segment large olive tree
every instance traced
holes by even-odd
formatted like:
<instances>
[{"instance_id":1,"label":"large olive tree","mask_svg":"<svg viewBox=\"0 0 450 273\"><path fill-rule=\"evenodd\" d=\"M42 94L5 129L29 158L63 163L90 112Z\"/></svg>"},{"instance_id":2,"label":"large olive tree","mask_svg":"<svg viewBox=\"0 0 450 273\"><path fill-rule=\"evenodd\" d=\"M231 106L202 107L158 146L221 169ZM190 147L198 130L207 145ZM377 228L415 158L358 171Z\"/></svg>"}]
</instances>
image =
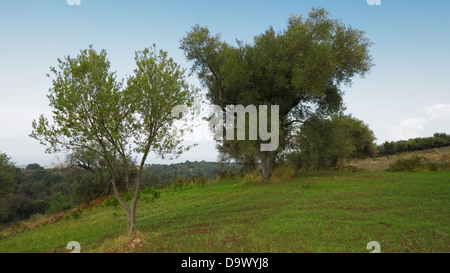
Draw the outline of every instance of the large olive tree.
<instances>
[{"instance_id":1,"label":"large olive tree","mask_svg":"<svg viewBox=\"0 0 450 273\"><path fill-rule=\"evenodd\" d=\"M294 124L303 122L312 115L326 116L339 111L342 105L342 97L341 84L350 84L354 75L363 75L369 71L372 65L369 49L372 43L365 37L364 32L345 25L341 21L331 18L326 10L318 8L311 11L307 17L299 16L291 16L287 22L287 28L278 33L271 27L263 33L255 37L252 45L238 41L237 47L220 40L220 35L211 35L207 27L194 26L181 41L181 46L188 60L193 62L193 69L207 89L207 96L212 103L225 109L227 105L279 105L279 116L280 148L275 151L261 151L259 155L264 179L270 179L277 154L283 147L290 135ZM258 145L261 140L253 141Z\"/></svg>"}]
</instances>

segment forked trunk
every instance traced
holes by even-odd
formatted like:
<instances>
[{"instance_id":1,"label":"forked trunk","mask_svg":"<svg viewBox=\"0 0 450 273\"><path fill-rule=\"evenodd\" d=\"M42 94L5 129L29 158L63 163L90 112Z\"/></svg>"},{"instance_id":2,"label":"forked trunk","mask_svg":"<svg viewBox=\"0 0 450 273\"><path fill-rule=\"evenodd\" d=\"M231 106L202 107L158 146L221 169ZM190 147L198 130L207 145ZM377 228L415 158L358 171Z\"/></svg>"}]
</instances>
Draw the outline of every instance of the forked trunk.
<instances>
[{"instance_id":1,"label":"forked trunk","mask_svg":"<svg viewBox=\"0 0 450 273\"><path fill-rule=\"evenodd\" d=\"M125 211L127 219L127 235L130 239L135 230L135 214L137 202L137 194L134 196L130 205L127 205L121 197L119 191L118 191L115 183L115 179L113 179L112 184L116 197L118 200L120 204Z\"/></svg>"},{"instance_id":2,"label":"forked trunk","mask_svg":"<svg viewBox=\"0 0 450 273\"><path fill-rule=\"evenodd\" d=\"M128 238L131 238L135 230L135 206L134 208L133 205L129 208L125 209L127 218L127 234Z\"/></svg>"}]
</instances>

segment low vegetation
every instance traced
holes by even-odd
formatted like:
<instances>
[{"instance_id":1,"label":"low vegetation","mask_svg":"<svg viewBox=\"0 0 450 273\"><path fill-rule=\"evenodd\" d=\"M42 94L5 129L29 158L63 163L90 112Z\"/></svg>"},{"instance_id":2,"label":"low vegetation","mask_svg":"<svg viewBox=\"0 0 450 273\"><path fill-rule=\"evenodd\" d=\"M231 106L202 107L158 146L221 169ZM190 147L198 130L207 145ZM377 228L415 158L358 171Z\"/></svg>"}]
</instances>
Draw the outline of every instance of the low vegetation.
<instances>
[{"instance_id":1,"label":"low vegetation","mask_svg":"<svg viewBox=\"0 0 450 273\"><path fill-rule=\"evenodd\" d=\"M11 169L8 180L8 185L5 184L5 193L0 195L0 225L7 225L18 221L27 219L34 214L53 214L72 210L78 206L81 207L90 205L106 198L113 204L119 205L118 200L114 197L108 176L105 172L95 171L91 172L77 167L70 167L58 169L45 169L37 164L29 164L24 170L16 169L9 163ZM200 183L217 178L217 172L229 172L237 167L233 164L227 164L212 162L196 162L185 161L187 162L168 165L154 165L146 166L143 172L142 185L143 191L147 193L153 188L157 189L169 187L177 181L183 181L184 185L195 183L191 181ZM118 187L124 193L124 186L123 179L118 179ZM131 196L125 194L124 198L129 202Z\"/></svg>"},{"instance_id":2,"label":"low vegetation","mask_svg":"<svg viewBox=\"0 0 450 273\"><path fill-rule=\"evenodd\" d=\"M441 148L436 148L418 151L400 153L393 155L378 156L378 157L363 159L355 159L350 161L347 166L363 170L370 171L425 171L446 170L450 170L450 147L443 147Z\"/></svg>"},{"instance_id":3,"label":"low vegetation","mask_svg":"<svg viewBox=\"0 0 450 273\"><path fill-rule=\"evenodd\" d=\"M141 200L137 215L137 228L140 232L130 239L125 238L126 227L124 221L125 216L119 207L99 205L93 208L84 208L75 218L69 213L52 216L41 216L14 225L1 231L0 242L0 252L71 252L65 248L69 241L78 241L81 245L81 252L348 252L367 253L366 244L372 240L380 243L382 252L449 252L449 217L450 172L445 171L411 173L405 172L311 172L298 175L289 180L248 186L243 180L225 180L202 183L184 184L181 189L174 185L160 191L160 198L145 201Z\"/></svg>"}]
</instances>

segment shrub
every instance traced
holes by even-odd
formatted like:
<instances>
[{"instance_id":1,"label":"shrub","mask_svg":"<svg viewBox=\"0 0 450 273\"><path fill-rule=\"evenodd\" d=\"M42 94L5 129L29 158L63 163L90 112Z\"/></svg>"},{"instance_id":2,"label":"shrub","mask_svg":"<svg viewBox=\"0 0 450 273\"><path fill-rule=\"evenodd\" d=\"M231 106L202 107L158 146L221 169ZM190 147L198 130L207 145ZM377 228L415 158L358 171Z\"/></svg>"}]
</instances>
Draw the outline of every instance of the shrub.
<instances>
[{"instance_id":1,"label":"shrub","mask_svg":"<svg viewBox=\"0 0 450 273\"><path fill-rule=\"evenodd\" d=\"M245 184L250 185L254 185L261 184L263 181L260 171L256 170L255 171L249 172L245 174L244 179Z\"/></svg>"},{"instance_id":2,"label":"shrub","mask_svg":"<svg viewBox=\"0 0 450 273\"><path fill-rule=\"evenodd\" d=\"M172 192L180 192L187 188L187 186L184 181L183 178L179 178L175 179L173 184L169 187L166 189Z\"/></svg>"},{"instance_id":3,"label":"shrub","mask_svg":"<svg viewBox=\"0 0 450 273\"><path fill-rule=\"evenodd\" d=\"M394 163L389 166L388 171L410 171L410 172L422 170L423 169L422 162L423 158L421 157L415 157L411 159L400 159L398 160Z\"/></svg>"},{"instance_id":4,"label":"shrub","mask_svg":"<svg viewBox=\"0 0 450 273\"><path fill-rule=\"evenodd\" d=\"M60 212L68 210L74 207L73 200L72 196L68 195L63 195L59 193L57 193L50 197L49 202L49 207L46 212L46 213L50 214L58 212Z\"/></svg>"},{"instance_id":5,"label":"shrub","mask_svg":"<svg viewBox=\"0 0 450 273\"><path fill-rule=\"evenodd\" d=\"M301 169L303 166L304 165L302 159L302 153L299 151L295 151L290 153L285 157L287 157L287 161L291 164L296 165L294 166L298 169Z\"/></svg>"},{"instance_id":6,"label":"shrub","mask_svg":"<svg viewBox=\"0 0 450 273\"><path fill-rule=\"evenodd\" d=\"M73 210L71 214L72 219L77 220L78 220L80 216L80 212L76 210Z\"/></svg>"},{"instance_id":7,"label":"shrub","mask_svg":"<svg viewBox=\"0 0 450 273\"><path fill-rule=\"evenodd\" d=\"M217 180L221 181L226 180L232 180L237 179L239 175L235 171L225 170L227 171L222 171L217 174Z\"/></svg>"},{"instance_id":8,"label":"shrub","mask_svg":"<svg viewBox=\"0 0 450 273\"><path fill-rule=\"evenodd\" d=\"M99 171L95 172L86 172L82 171L75 174L71 179L74 186L74 200L76 204L83 203L88 203L96 199L101 196L105 196L109 194L111 189L110 181L107 173Z\"/></svg>"},{"instance_id":9,"label":"shrub","mask_svg":"<svg viewBox=\"0 0 450 273\"><path fill-rule=\"evenodd\" d=\"M284 165L286 166L276 167L272 175L272 180L277 181L281 181L288 180L292 178L293 178L296 173L296 171L294 167L289 165Z\"/></svg>"},{"instance_id":10,"label":"shrub","mask_svg":"<svg viewBox=\"0 0 450 273\"><path fill-rule=\"evenodd\" d=\"M139 196L139 199L143 201L151 201L151 203L155 199L160 197L160 192L151 187L147 187L143 189L142 189Z\"/></svg>"},{"instance_id":11,"label":"shrub","mask_svg":"<svg viewBox=\"0 0 450 273\"><path fill-rule=\"evenodd\" d=\"M183 183L185 185L200 185L202 188L208 180L205 176L198 175L194 177L190 177L184 180Z\"/></svg>"},{"instance_id":12,"label":"shrub","mask_svg":"<svg viewBox=\"0 0 450 273\"><path fill-rule=\"evenodd\" d=\"M32 215L38 213L43 214L49 206L48 202L40 200L30 200L30 199L12 194L9 194L0 199L0 224L6 224L14 221L26 219Z\"/></svg>"},{"instance_id":13,"label":"shrub","mask_svg":"<svg viewBox=\"0 0 450 273\"><path fill-rule=\"evenodd\" d=\"M109 206L115 207L115 208L119 206L119 202L117 198L115 198L117 197L113 195L108 197L107 197L103 203L103 206L106 207L111 207Z\"/></svg>"},{"instance_id":14,"label":"shrub","mask_svg":"<svg viewBox=\"0 0 450 273\"><path fill-rule=\"evenodd\" d=\"M407 171L411 172L420 171L428 171L449 170L450 168L450 163L444 161L440 161L434 162L423 157L417 157L417 156L411 159L401 159L390 165L388 171Z\"/></svg>"}]
</instances>

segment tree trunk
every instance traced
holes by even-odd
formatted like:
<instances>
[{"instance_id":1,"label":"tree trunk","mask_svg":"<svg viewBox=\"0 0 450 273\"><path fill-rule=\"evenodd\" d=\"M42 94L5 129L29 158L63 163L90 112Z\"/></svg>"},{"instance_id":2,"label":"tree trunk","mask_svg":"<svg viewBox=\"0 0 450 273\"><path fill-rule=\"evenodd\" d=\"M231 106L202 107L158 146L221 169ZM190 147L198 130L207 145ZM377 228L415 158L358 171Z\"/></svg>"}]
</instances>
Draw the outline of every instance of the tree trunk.
<instances>
[{"instance_id":1,"label":"tree trunk","mask_svg":"<svg viewBox=\"0 0 450 273\"><path fill-rule=\"evenodd\" d=\"M127 234L128 238L131 238L135 230L135 213L137 202L137 193L134 197L129 207L121 197L119 192L116 186L115 179L113 179L111 183L116 197L118 200L120 204L125 211L127 219Z\"/></svg>"},{"instance_id":2,"label":"tree trunk","mask_svg":"<svg viewBox=\"0 0 450 273\"><path fill-rule=\"evenodd\" d=\"M274 151L262 151L261 153L260 151L260 156L262 172L262 176L263 180L269 180L271 179L275 164L275 160L276 154Z\"/></svg>"},{"instance_id":3,"label":"tree trunk","mask_svg":"<svg viewBox=\"0 0 450 273\"><path fill-rule=\"evenodd\" d=\"M127 222L127 234L128 238L131 238L135 230L135 206L131 206L130 208L124 209L126 210Z\"/></svg>"}]
</instances>

